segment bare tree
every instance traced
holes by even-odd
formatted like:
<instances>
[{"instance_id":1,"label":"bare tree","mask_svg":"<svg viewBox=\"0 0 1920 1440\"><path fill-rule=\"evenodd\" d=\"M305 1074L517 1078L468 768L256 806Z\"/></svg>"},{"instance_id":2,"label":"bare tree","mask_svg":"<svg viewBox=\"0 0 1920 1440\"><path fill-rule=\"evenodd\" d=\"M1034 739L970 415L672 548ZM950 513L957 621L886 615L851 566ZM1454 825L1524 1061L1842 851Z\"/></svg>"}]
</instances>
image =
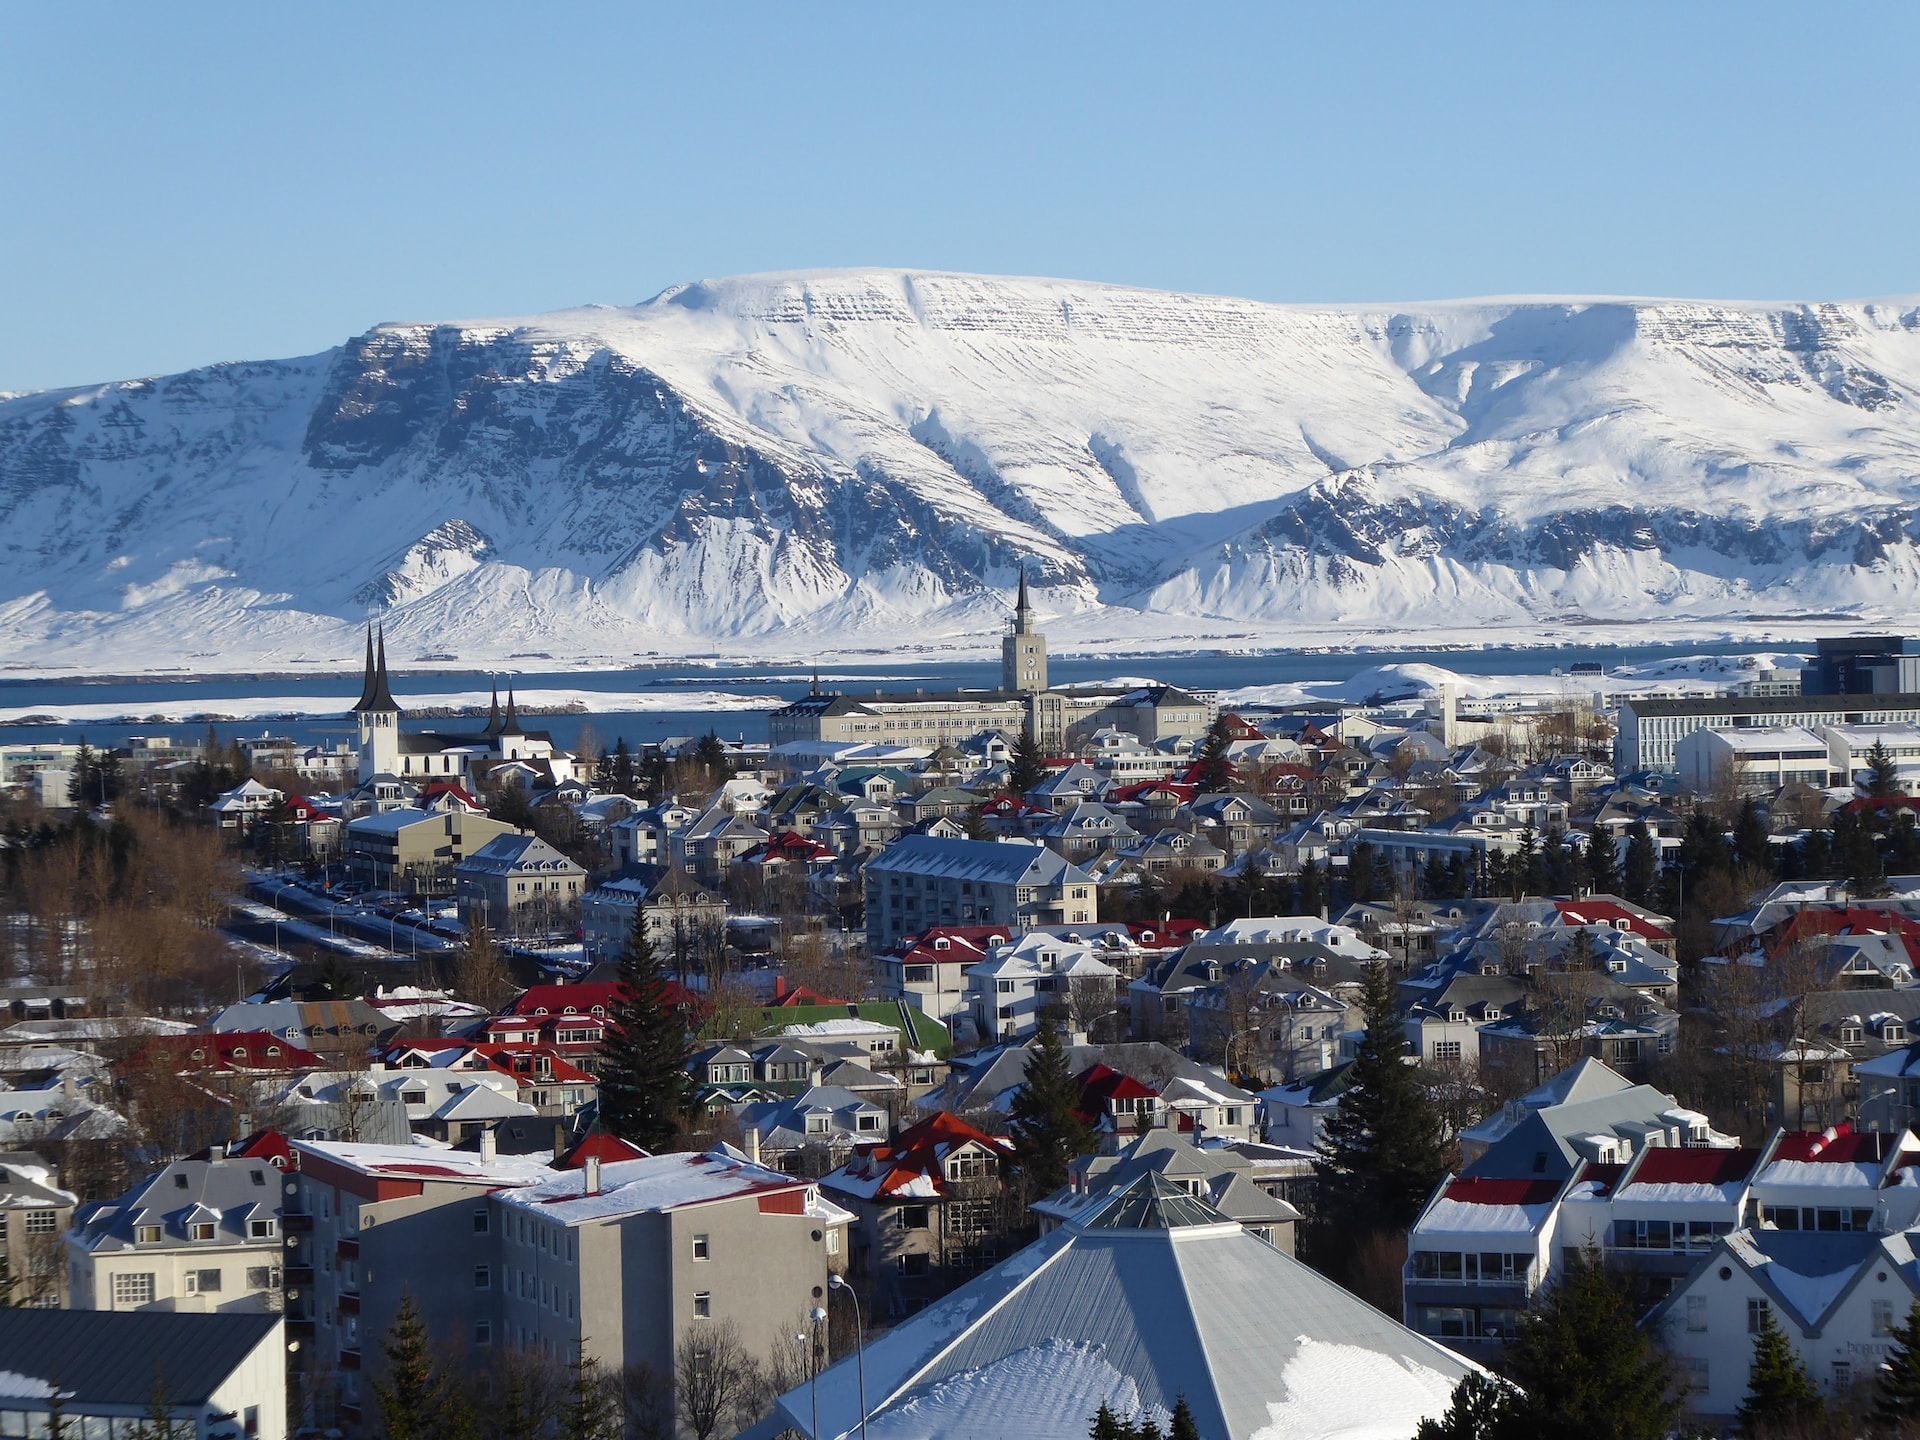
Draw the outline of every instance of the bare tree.
<instances>
[{"instance_id":1,"label":"bare tree","mask_svg":"<svg viewBox=\"0 0 1920 1440\"><path fill-rule=\"evenodd\" d=\"M452 956L450 979L455 996L481 1006L490 1014L496 1013L513 1000L520 992L487 926L482 922L469 928L465 942Z\"/></svg>"},{"instance_id":2,"label":"bare tree","mask_svg":"<svg viewBox=\"0 0 1920 1440\"><path fill-rule=\"evenodd\" d=\"M624 1440L674 1440L676 1432L674 1387L669 1378L645 1362L635 1362L622 1370L616 1378L619 1409L622 1421Z\"/></svg>"},{"instance_id":3,"label":"bare tree","mask_svg":"<svg viewBox=\"0 0 1920 1440\"><path fill-rule=\"evenodd\" d=\"M689 1329L675 1346L673 1388L680 1419L698 1440L710 1440L730 1417L742 1428L753 1421L755 1404L765 1394L760 1364L746 1349L732 1320L714 1324L701 1324Z\"/></svg>"}]
</instances>

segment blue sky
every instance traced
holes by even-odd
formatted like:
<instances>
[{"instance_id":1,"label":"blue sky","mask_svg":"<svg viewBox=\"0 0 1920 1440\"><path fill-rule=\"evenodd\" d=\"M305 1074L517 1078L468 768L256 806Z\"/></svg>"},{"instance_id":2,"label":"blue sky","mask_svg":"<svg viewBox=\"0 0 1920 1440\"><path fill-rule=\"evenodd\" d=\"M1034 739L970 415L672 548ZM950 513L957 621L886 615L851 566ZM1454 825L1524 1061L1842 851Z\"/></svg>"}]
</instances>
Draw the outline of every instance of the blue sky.
<instances>
[{"instance_id":1,"label":"blue sky","mask_svg":"<svg viewBox=\"0 0 1920 1440\"><path fill-rule=\"evenodd\" d=\"M0 390L62 385L322 349L383 320L512 315L588 301L633 303L678 280L753 271L872 264L1067 276L1286 301L1426 299L1475 294L1595 293L1824 299L1920 292L1920 88L1912 84L1920 5L1426 4L1144 6L1126 4L784 5L29 4L9 7L0 55Z\"/></svg>"}]
</instances>

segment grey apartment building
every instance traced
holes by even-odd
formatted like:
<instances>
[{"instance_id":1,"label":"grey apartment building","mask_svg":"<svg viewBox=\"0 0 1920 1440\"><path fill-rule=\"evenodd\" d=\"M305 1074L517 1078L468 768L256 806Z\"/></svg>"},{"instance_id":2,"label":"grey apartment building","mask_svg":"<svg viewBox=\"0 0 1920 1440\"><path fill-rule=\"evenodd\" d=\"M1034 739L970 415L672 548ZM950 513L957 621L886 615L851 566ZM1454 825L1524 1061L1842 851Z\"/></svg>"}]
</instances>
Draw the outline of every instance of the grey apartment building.
<instances>
[{"instance_id":1,"label":"grey apartment building","mask_svg":"<svg viewBox=\"0 0 1920 1440\"><path fill-rule=\"evenodd\" d=\"M1017 932L1037 926L1091 924L1097 919L1097 883L1087 871L1036 843L977 841L909 834L867 862L864 873L868 941L871 953L884 954L906 936L934 926L1001 926Z\"/></svg>"}]
</instances>

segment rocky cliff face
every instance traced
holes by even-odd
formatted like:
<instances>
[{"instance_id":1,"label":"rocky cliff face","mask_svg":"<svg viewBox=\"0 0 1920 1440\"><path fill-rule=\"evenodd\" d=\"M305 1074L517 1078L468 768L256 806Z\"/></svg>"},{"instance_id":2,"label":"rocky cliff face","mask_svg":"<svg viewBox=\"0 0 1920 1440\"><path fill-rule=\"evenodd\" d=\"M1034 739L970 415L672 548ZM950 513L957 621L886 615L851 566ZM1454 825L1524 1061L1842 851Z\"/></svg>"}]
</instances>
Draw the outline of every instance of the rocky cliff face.
<instances>
[{"instance_id":1,"label":"rocky cliff face","mask_svg":"<svg viewBox=\"0 0 1920 1440\"><path fill-rule=\"evenodd\" d=\"M1029 563L1052 609L1104 614L1113 634L1231 622L1279 642L1303 624L1430 628L1558 617L1612 619L1904 611L1920 571L1920 305L1769 306L1617 301L1469 302L1417 309L1284 307L1057 282L858 271L700 283L630 308L595 308L507 322L379 328L325 355L0 400L0 659L58 647L179 657L210 650L245 662L328 654L371 606L413 645L462 654L627 654L753 637L812 645L975 635L996 625L1018 566Z\"/></svg>"}]
</instances>

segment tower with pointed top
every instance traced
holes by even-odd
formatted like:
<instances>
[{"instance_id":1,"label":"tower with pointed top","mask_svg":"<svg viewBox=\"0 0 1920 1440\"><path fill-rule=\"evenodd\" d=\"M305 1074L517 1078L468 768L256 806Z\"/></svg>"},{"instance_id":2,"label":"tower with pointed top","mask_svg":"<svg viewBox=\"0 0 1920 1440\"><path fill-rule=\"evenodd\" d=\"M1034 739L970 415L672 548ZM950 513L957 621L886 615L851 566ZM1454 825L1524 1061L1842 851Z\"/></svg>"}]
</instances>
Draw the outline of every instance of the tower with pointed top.
<instances>
[{"instance_id":1,"label":"tower with pointed top","mask_svg":"<svg viewBox=\"0 0 1920 1440\"><path fill-rule=\"evenodd\" d=\"M359 779L364 782L376 774L398 774L400 767L399 724L400 710L390 691L384 643L384 627L380 627L377 637L374 627L368 626L362 695L353 707L358 729L359 751Z\"/></svg>"},{"instance_id":2,"label":"tower with pointed top","mask_svg":"<svg viewBox=\"0 0 1920 1440\"><path fill-rule=\"evenodd\" d=\"M1045 636L1035 629L1026 571L1023 565L1020 575L1017 602L1010 631L1003 638L1003 666L1002 689L1011 694L1032 695L1048 690L1048 656Z\"/></svg>"}]
</instances>

